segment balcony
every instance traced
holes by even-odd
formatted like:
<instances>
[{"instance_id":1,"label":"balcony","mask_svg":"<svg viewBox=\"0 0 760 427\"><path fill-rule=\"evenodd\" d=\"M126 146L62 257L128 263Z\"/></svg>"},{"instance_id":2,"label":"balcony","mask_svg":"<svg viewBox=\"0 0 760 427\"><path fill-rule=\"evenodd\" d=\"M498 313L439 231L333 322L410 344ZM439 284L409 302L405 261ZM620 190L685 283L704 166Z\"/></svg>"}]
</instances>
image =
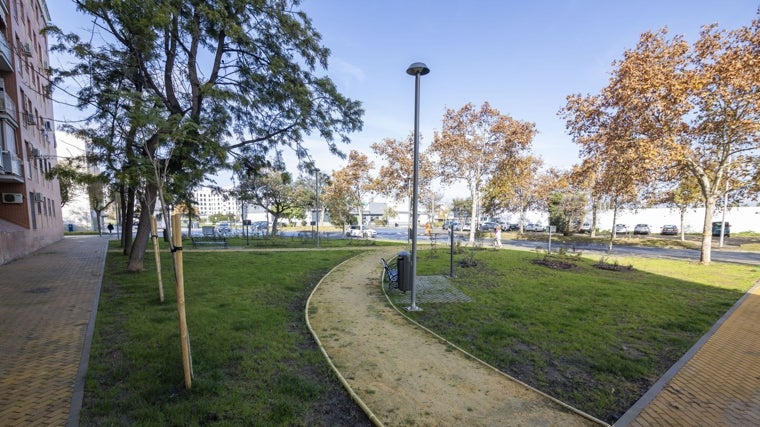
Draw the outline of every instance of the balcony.
<instances>
[{"instance_id":1,"label":"balcony","mask_svg":"<svg viewBox=\"0 0 760 427\"><path fill-rule=\"evenodd\" d=\"M1 31L0 33L0 71L13 72L12 60L12 56L11 49L5 36Z\"/></svg>"},{"instance_id":2,"label":"balcony","mask_svg":"<svg viewBox=\"0 0 760 427\"><path fill-rule=\"evenodd\" d=\"M0 182L24 182L21 166L21 159L20 159L12 153L4 151L0 157L0 161L2 162L3 168L2 167L4 173L0 174Z\"/></svg>"},{"instance_id":3,"label":"balcony","mask_svg":"<svg viewBox=\"0 0 760 427\"><path fill-rule=\"evenodd\" d=\"M14 102L5 91L0 91L0 119L10 120L16 127L18 126L17 121L17 112L16 107Z\"/></svg>"},{"instance_id":4,"label":"balcony","mask_svg":"<svg viewBox=\"0 0 760 427\"><path fill-rule=\"evenodd\" d=\"M9 13L8 1L6 0L0 0L0 23L4 24L3 25L3 26L7 26L6 18Z\"/></svg>"}]
</instances>

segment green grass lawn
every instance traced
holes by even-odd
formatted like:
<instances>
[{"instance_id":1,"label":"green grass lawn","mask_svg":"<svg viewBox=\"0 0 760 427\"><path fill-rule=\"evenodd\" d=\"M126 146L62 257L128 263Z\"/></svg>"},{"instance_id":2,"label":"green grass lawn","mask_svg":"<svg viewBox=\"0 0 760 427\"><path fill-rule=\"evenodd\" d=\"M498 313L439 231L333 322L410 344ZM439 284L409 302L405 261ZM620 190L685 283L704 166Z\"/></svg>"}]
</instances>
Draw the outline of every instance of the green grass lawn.
<instances>
[{"instance_id":1,"label":"green grass lawn","mask_svg":"<svg viewBox=\"0 0 760 427\"><path fill-rule=\"evenodd\" d=\"M229 237L228 242L229 246L234 247L249 248L316 248L316 239L313 234L307 231L302 231L299 235L271 237L272 236L250 236L247 238L243 236ZM351 247L374 246L391 246L398 245L398 242L392 242L373 239L375 238L358 238L354 237L337 239L333 238L320 238L319 244L319 248ZM185 239L187 242L182 244L192 247L191 239Z\"/></svg>"},{"instance_id":2,"label":"green grass lawn","mask_svg":"<svg viewBox=\"0 0 760 427\"><path fill-rule=\"evenodd\" d=\"M307 329L304 317L305 301L313 288L328 270L357 252L349 250L281 252L237 252L222 250L197 253L186 251L184 256L187 315L195 377L190 391L184 389L172 266L168 253L161 254L166 300L160 304L152 252L146 256L146 273L132 274L123 272L126 261L119 253L108 253L81 417L82 425L124 425L187 426L211 424L228 425L370 425L362 411L352 401L330 369Z\"/></svg>"},{"instance_id":3,"label":"green grass lawn","mask_svg":"<svg viewBox=\"0 0 760 427\"><path fill-rule=\"evenodd\" d=\"M614 422L727 311L760 276L760 267L715 263L705 266L683 261L623 258L605 261L609 265L622 267L617 270L604 270L594 267L601 260L567 257L562 260L576 264L575 268L563 271L533 263L544 255L521 251L468 250L455 258L455 266L465 258L476 266L456 268L455 285L474 300L469 303L423 305L424 311L407 314L412 318L499 369L557 398L608 422ZM439 252L439 256L422 254L418 270L418 275L449 274L449 255Z\"/></svg>"},{"instance_id":4,"label":"green grass lawn","mask_svg":"<svg viewBox=\"0 0 760 427\"><path fill-rule=\"evenodd\" d=\"M232 250L184 251L187 313L195 377L190 391L184 389L172 268L168 252L162 253L166 301L159 304L152 252L146 256L146 273L125 273L126 258L116 251L108 253L81 417L82 425L371 425L329 369L305 325L304 308L308 294L329 269L363 249L357 241L348 246L321 251L238 251ZM477 265L456 269L455 285L474 300L469 303L422 305L423 311L409 315L476 356L547 393L611 423L633 404L675 361L682 356L760 276L758 267L716 263L707 266L670 260L612 258L609 263L634 267L620 271L599 270L593 266L600 260L567 258L578 266L569 270L557 270L532 263L542 256L528 251L467 250L454 261L473 260ZM418 275L448 274L448 250L421 251Z\"/></svg>"}]
</instances>

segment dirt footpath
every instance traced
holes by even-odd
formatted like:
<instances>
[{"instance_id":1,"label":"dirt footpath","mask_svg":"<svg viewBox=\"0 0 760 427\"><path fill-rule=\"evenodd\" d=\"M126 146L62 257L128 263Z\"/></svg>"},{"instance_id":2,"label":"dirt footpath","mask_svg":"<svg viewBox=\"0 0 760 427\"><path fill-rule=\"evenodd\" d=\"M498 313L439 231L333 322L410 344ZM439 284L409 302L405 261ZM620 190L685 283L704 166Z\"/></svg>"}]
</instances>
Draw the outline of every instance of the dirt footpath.
<instances>
[{"instance_id":1,"label":"dirt footpath","mask_svg":"<svg viewBox=\"0 0 760 427\"><path fill-rule=\"evenodd\" d=\"M309 322L325 351L350 388L373 414L377 423L389 426L447 426L456 425L479 426L572 426L600 425L593 420L576 413L557 402L473 359L408 320L390 306L380 287L381 257L392 258L394 252L368 252L346 262L325 277L313 294L307 307Z\"/></svg>"}]
</instances>

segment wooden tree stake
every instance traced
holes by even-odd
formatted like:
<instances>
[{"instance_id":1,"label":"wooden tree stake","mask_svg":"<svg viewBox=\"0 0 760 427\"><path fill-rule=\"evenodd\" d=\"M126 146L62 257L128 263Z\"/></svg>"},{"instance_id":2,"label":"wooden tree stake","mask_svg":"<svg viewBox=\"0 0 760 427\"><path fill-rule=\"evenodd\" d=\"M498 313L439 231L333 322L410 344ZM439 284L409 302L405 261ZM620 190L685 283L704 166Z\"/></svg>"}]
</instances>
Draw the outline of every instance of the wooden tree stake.
<instances>
[{"instance_id":1,"label":"wooden tree stake","mask_svg":"<svg viewBox=\"0 0 760 427\"><path fill-rule=\"evenodd\" d=\"M154 246L154 250L156 265L158 282L160 301L162 304L164 301L164 292L163 288L161 267L159 247L157 231L157 223L155 217L151 216L152 233Z\"/></svg>"},{"instance_id":2,"label":"wooden tree stake","mask_svg":"<svg viewBox=\"0 0 760 427\"><path fill-rule=\"evenodd\" d=\"M173 247L175 262L176 284L177 305L179 317L180 335L183 365L186 389L190 389L192 384L192 361L190 351L189 333L187 326L185 306L183 263L182 242L180 214L176 214L171 217Z\"/></svg>"}]
</instances>

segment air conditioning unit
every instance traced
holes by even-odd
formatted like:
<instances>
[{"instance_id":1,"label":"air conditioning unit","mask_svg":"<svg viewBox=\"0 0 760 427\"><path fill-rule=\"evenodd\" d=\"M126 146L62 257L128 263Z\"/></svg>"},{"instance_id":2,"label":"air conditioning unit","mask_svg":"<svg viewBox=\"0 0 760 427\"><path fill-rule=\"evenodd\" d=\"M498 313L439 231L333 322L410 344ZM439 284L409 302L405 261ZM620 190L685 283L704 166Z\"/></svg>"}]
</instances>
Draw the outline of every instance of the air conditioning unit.
<instances>
[{"instance_id":1,"label":"air conditioning unit","mask_svg":"<svg viewBox=\"0 0 760 427\"><path fill-rule=\"evenodd\" d=\"M3 203L10 204L22 204L23 202L23 195L19 193L2 193L2 197Z\"/></svg>"},{"instance_id":2,"label":"air conditioning unit","mask_svg":"<svg viewBox=\"0 0 760 427\"><path fill-rule=\"evenodd\" d=\"M36 158L39 158L40 156L40 150L37 148L33 148L32 151L32 156Z\"/></svg>"},{"instance_id":3,"label":"air conditioning unit","mask_svg":"<svg viewBox=\"0 0 760 427\"><path fill-rule=\"evenodd\" d=\"M32 51L29 43L26 43L21 45L21 50L24 55L28 56L32 56Z\"/></svg>"}]
</instances>

